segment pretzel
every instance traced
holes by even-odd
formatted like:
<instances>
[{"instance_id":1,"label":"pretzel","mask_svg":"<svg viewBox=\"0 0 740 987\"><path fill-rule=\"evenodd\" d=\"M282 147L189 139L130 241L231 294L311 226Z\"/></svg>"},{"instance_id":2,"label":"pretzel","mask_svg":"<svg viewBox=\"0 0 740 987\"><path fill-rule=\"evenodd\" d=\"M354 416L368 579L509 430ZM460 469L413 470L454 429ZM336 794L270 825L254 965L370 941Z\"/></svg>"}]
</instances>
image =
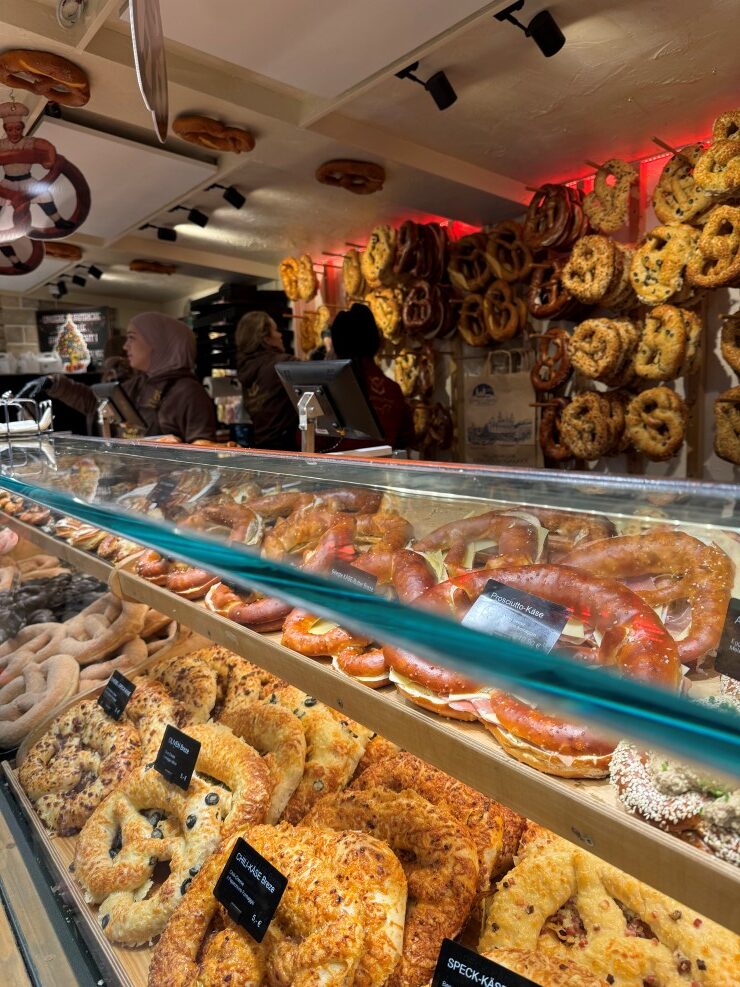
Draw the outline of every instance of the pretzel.
<instances>
[{"instance_id":1,"label":"pretzel","mask_svg":"<svg viewBox=\"0 0 740 987\"><path fill-rule=\"evenodd\" d=\"M485 252L486 238L480 235L471 235L457 241L451 245L449 261L447 270L453 287L461 294L478 293L487 286L492 276Z\"/></svg>"},{"instance_id":2,"label":"pretzel","mask_svg":"<svg viewBox=\"0 0 740 987\"><path fill-rule=\"evenodd\" d=\"M563 328L553 327L535 338L535 348L536 354L535 361L530 373L530 379L535 390L539 392L553 391L565 383L570 375L572 367L568 347L568 333Z\"/></svg>"},{"instance_id":3,"label":"pretzel","mask_svg":"<svg viewBox=\"0 0 740 987\"><path fill-rule=\"evenodd\" d=\"M529 249L522 241L523 227L515 221L503 221L495 225L490 231L485 248L486 258L495 278L510 282L525 280L530 273L532 262L532 255Z\"/></svg>"},{"instance_id":4,"label":"pretzel","mask_svg":"<svg viewBox=\"0 0 740 987\"><path fill-rule=\"evenodd\" d=\"M704 327L701 319L697 313L685 308L679 308L686 332L686 351L680 374L685 377L697 371L701 355L700 346Z\"/></svg>"},{"instance_id":5,"label":"pretzel","mask_svg":"<svg viewBox=\"0 0 740 987\"><path fill-rule=\"evenodd\" d=\"M563 443L561 435L561 421L562 413L569 403L569 399L560 397L551 399L542 412L539 428L539 439L541 448L546 458L554 462L563 462L572 457L573 453L568 446Z\"/></svg>"},{"instance_id":6,"label":"pretzel","mask_svg":"<svg viewBox=\"0 0 740 987\"><path fill-rule=\"evenodd\" d=\"M564 287L573 297L586 304L594 304L600 301L610 288L615 271L617 251L613 240L600 235L588 235L577 241L563 270L562 279Z\"/></svg>"},{"instance_id":7,"label":"pretzel","mask_svg":"<svg viewBox=\"0 0 740 987\"><path fill-rule=\"evenodd\" d=\"M510 284L503 280L494 280L489 286L484 296L483 303L483 318L488 335L496 342L502 342L513 338L521 329L526 319L526 307L515 298Z\"/></svg>"},{"instance_id":8,"label":"pretzel","mask_svg":"<svg viewBox=\"0 0 740 987\"><path fill-rule=\"evenodd\" d=\"M683 285L685 269L696 247L700 232L685 224L656 227L647 234L633 255L631 271L631 282L639 300L647 305L663 304L679 292Z\"/></svg>"},{"instance_id":9,"label":"pretzel","mask_svg":"<svg viewBox=\"0 0 740 987\"><path fill-rule=\"evenodd\" d=\"M323 798L309 813L301 825L365 832L387 843L405 866L409 889L403 934L403 950L400 962L391 982L399 987L418 987L429 982L433 974L443 938L453 938L460 933L474 902L479 876L479 864L476 847L463 824L413 791L394 792L378 786L338 793Z\"/></svg>"},{"instance_id":10,"label":"pretzel","mask_svg":"<svg viewBox=\"0 0 740 987\"><path fill-rule=\"evenodd\" d=\"M715 401L713 410L715 431L714 440L714 451L721 458L735 465L740 465L740 387L734 387L720 393Z\"/></svg>"},{"instance_id":11,"label":"pretzel","mask_svg":"<svg viewBox=\"0 0 740 987\"><path fill-rule=\"evenodd\" d=\"M140 761L140 742L135 726L125 721L116 722L108 716L94 698L73 705L54 720L45 733L29 750L19 770L19 780L40 819L55 835L68 836L77 833L107 794L120 783Z\"/></svg>"},{"instance_id":12,"label":"pretzel","mask_svg":"<svg viewBox=\"0 0 740 987\"><path fill-rule=\"evenodd\" d=\"M696 220L712 203L711 197L699 188L694 173L694 169L705 148L702 143L694 143L683 148L680 153L671 157L663 169L653 194L653 205L657 218L664 224L686 224Z\"/></svg>"},{"instance_id":13,"label":"pretzel","mask_svg":"<svg viewBox=\"0 0 740 987\"><path fill-rule=\"evenodd\" d=\"M727 205L719 205L712 210L699 238L697 251L691 258L687 267L687 276L690 283L700 287L713 288L731 285L740 280L740 208Z\"/></svg>"},{"instance_id":14,"label":"pretzel","mask_svg":"<svg viewBox=\"0 0 740 987\"><path fill-rule=\"evenodd\" d=\"M663 381L672 380L680 374L686 357L687 347L687 324L683 317L682 310L670 305L658 305L647 314L634 361L635 370L638 376L644 379L654 381Z\"/></svg>"},{"instance_id":15,"label":"pretzel","mask_svg":"<svg viewBox=\"0 0 740 987\"><path fill-rule=\"evenodd\" d=\"M609 408L608 424L611 436L611 442L609 454L616 455L627 451L632 444L626 426L626 411L632 395L620 390L608 391L605 395Z\"/></svg>"},{"instance_id":16,"label":"pretzel","mask_svg":"<svg viewBox=\"0 0 740 987\"><path fill-rule=\"evenodd\" d=\"M591 319L583 322L576 327L568 342L568 351L574 368L585 376L595 380L603 380L617 371L622 363L622 342L619 333L609 319Z\"/></svg>"},{"instance_id":17,"label":"pretzel","mask_svg":"<svg viewBox=\"0 0 740 987\"><path fill-rule=\"evenodd\" d=\"M342 269L342 277L345 294L348 298L361 298L364 294L364 279L362 273L360 261L360 254L356 248L350 248L343 258Z\"/></svg>"},{"instance_id":18,"label":"pretzel","mask_svg":"<svg viewBox=\"0 0 740 987\"><path fill-rule=\"evenodd\" d=\"M83 255L82 249L76 245L68 242L58 241L48 241L44 244L46 256L67 260L80 261Z\"/></svg>"},{"instance_id":19,"label":"pretzel","mask_svg":"<svg viewBox=\"0 0 740 987\"><path fill-rule=\"evenodd\" d=\"M575 967L576 976L567 975L561 982L538 977L535 982L572 984L576 987L592 984L589 973L601 984L648 985L685 983L697 987L730 987L726 973L737 965L738 936L556 835L530 822L518 850L517 865L500 881L490 903L478 949L483 952L500 947L525 949Z\"/></svg>"},{"instance_id":20,"label":"pretzel","mask_svg":"<svg viewBox=\"0 0 740 987\"><path fill-rule=\"evenodd\" d=\"M400 387L404 397L409 398L415 395L422 397L429 394L433 390L434 384L434 353L430 346L426 345L419 350L402 349L394 356L394 378Z\"/></svg>"},{"instance_id":21,"label":"pretzel","mask_svg":"<svg viewBox=\"0 0 740 987\"><path fill-rule=\"evenodd\" d=\"M740 311L725 318L721 329L720 346L722 356L727 362L735 373L740 374Z\"/></svg>"},{"instance_id":22,"label":"pretzel","mask_svg":"<svg viewBox=\"0 0 740 987\"><path fill-rule=\"evenodd\" d=\"M536 191L528 207L522 235L523 241L530 249L535 251L550 247L564 249L570 247L577 238L585 234L587 223L581 206L582 195L579 191L560 185L546 183Z\"/></svg>"},{"instance_id":23,"label":"pretzel","mask_svg":"<svg viewBox=\"0 0 740 987\"><path fill-rule=\"evenodd\" d=\"M11 49L0 54L0 83L10 89L17 88L32 92L58 104L75 107L82 107L89 101L90 95L89 79L85 71L67 59L51 52L39 50Z\"/></svg>"},{"instance_id":24,"label":"pretzel","mask_svg":"<svg viewBox=\"0 0 740 987\"><path fill-rule=\"evenodd\" d=\"M598 170L595 177L594 190L586 195L584 201L584 209L592 225L602 232L611 233L616 231L627 221L630 187L638 181L638 173L630 164L619 159L609 159ZM607 181L610 177L614 179L613 185Z\"/></svg>"},{"instance_id":25,"label":"pretzel","mask_svg":"<svg viewBox=\"0 0 740 987\"><path fill-rule=\"evenodd\" d=\"M297 259L293 257L286 257L280 262L279 273L284 292L287 298L291 301L295 301L299 299L298 281L299 265Z\"/></svg>"},{"instance_id":26,"label":"pretzel","mask_svg":"<svg viewBox=\"0 0 740 987\"><path fill-rule=\"evenodd\" d=\"M740 140L736 139L714 141L700 156L695 166L694 177L697 184L707 196L726 196L740 190Z\"/></svg>"},{"instance_id":27,"label":"pretzel","mask_svg":"<svg viewBox=\"0 0 740 987\"><path fill-rule=\"evenodd\" d=\"M315 177L318 182L329 186L341 188L359 195L367 195L383 190L386 174L385 170L380 164L347 159L334 159L324 163L316 170Z\"/></svg>"},{"instance_id":28,"label":"pretzel","mask_svg":"<svg viewBox=\"0 0 740 987\"><path fill-rule=\"evenodd\" d=\"M382 336L390 342L396 342L400 340L402 325L401 317L403 297L398 289L389 287L375 289L367 295L366 300Z\"/></svg>"},{"instance_id":29,"label":"pretzel","mask_svg":"<svg viewBox=\"0 0 740 987\"><path fill-rule=\"evenodd\" d=\"M428 428L424 443L424 447L442 450L448 449L452 443L454 431L453 421L449 409L437 401L431 408L428 424Z\"/></svg>"},{"instance_id":30,"label":"pretzel","mask_svg":"<svg viewBox=\"0 0 740 987\"><path fill-rule=\"evenodd\" d=\"M178 265L161 263L161 262L143 259L135 259L130 261L129 266L129 270L136 273L152 273L169 276L175 274L178 269Z\"/></svg>"},{"instance_id":31,"label":"pretzel","mask_svg":"<svg viewBox=\"0 0 740 987\"><path fill-rule=\"evenodd\" d=\"M20 674L7 684L0 688L0 750L16 747L28 733L44 720L53 709L76 692L80 668L74 658L63 654L55 654L40 663L31 662L25 665Z\"/></svg>"},{"instance_id":32,"label":"pretzel","mask_svg":"<svg viewBox=\"0 0 740 987\"><path fill-rule=\"evenodd\" d=\"M563 285L562 280L562 273L566 260L562 257L554 257L533 266L528 289L527 298L529 312L536 319L550 319L562 316L573 305L573 300Z\"/></svg>"},{"instance_id":33,"label":"pretzel","mask_svg":"<svg viewBox=\"0 0 740 987\"><path fill-rule=\"evenodd\" d=\"M425 280L420 280L413 283L407 292L403 302L402 315L404 328L408 333L422 335L429 332L439 322L439 311L441 303L439 289Z\"/></svg>"},{"instance_id":34,"label":"pretzel","mask_svg":"<svg viewBox=\"0 0 740 987\"><path fill-rule=\"evenodd\" d=\"M207 149L234 153L238 154L251 151L256 144L253 135L245 129L228 126L216 119L200 115L181 115L173 121L172 128L174 133L188 142Z\"/></svg>"},{"instance_id":35,"label":"pretzel","mask_svg":"<svg viewBox=\"0 0 740 987\"><path fill-rule=\"evenodd\" d=\"M298 260L297 285L299 299L306 302L312 300L318 292L318 282L311 257L304 253Z\"/></svg>"},{"instance_id":36,"label":"pretzel","mask_svg":"<svg viewBox=\"0 0 740 987\"><path fill-rule=\"evenodd\" d=\"M197 873L219 843L221 828L220 796L224 789L209 784L194 775L186 792L169 783L150 766L136 769L94 810L78 837L74 860L75 876L89 902L100 904L98 915L102 930L109 941L133 946L148 943L161 932ZM158 888L150 890L156 864L160 861L169 863L169 875Z\"/></svg>"},{"instance_id":37,"label":"pretzel","mask_svg":"<svg viewBox=\"0 0 740 987\"><path fill-rule=\"evenodd\" d=\"M567 446L578 459L595 460L609 453L613 440L613 434L610 428L611 408L606 398L593 391L586 391L573 398L568 406L561 411L560 428L561 442Z\"/></svg>"},{"instance_id":38,"label":"pretzel","mask_svg":"<svg viewBox=\"0 0 740 987\"><path fill-rule=\"evenodd\" d=\"M360 260L362 273L369 288L375 289L388 282L392 275L395 256L397 236L395 229L386 225L379 225L374 228L366 246L362 252Z\"/></svg>"},{"instance_id":39,"label":"pretzel","mask_svg":"<svg viewBox=\"0 0 740 987\"><path fill-rule=\"evenodd\" d=\"M490 339L484 316L484 298L481 294L472 293L465 296L459 313L458 326L459 331L468 345L477 347L486 345Z\"/></svg>"},{"instance_id":40,"label":"pretzel","mask_svg":"<svg viewBox=\"0 0 740 987\"><path fill-rule=\"evenodd\" d=\"M684 441L688 410L684 400L672 390L664 386L659 386L644 391L630 401L626 414L626 425L631 442L637 450L653 461L664 461L676 454Z\"/></svg>"},{"instance_id":41,"label":"pretzel","mask_svg":"<svg viewBox=\"0 0 740 987\"><path fill-rule=\"evenodd\" d=\"M150 657L149 647L143 637L136 637L127 642L118 649L115 657L86 666L80 670L78 693L82 693L93 686L105 681L116 671L127 674L139 666Z\"/></svg>"}]
</instances>

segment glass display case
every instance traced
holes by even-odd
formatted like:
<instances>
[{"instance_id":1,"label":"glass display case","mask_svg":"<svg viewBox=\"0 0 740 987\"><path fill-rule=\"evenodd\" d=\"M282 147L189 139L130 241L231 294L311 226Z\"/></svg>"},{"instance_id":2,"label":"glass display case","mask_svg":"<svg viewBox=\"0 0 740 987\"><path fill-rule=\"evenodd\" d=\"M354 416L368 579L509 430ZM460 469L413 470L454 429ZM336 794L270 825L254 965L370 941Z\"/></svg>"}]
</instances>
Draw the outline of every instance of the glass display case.
<instances>
[{"instance_id":1,"label":"glass display case","mask_svg":"<svg viewBox=\"0 0 740 987\"><path fill-rule=\"evenodd\" d=\"M182 655L210 640L235 653L403 749L701 914L736 932L739 928L740 800L737 789L740 772L740 636L736 636L739 544L735 486L453 465L317 457L72 438L50 438L0 461L0 521L41 549L106 582L121 607L147 607L177 623ZM10 761L5 769L14 802L57 867L70 867L75 837L51 837L38 819ZM145 983L149 953L111 946L108 961L121 982ZM75 882L65 874L88 936L107 941ZM19 675L14 651L0 646L0 682ZM17 765L50 722L47 715L21 743ZM683 800L694 810L677 819L660 809ZM150 654L119 668L146 670ZM93 697L106 683L89 678Z\"/></svg>"}]
</instances>

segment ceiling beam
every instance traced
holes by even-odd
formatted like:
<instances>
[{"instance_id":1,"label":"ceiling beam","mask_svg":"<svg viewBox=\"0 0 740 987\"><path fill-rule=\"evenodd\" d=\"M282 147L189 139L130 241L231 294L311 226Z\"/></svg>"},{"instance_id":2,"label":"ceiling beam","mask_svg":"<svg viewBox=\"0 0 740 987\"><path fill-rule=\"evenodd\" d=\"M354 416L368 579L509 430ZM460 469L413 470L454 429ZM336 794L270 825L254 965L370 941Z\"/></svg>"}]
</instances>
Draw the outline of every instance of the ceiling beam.
<instances>
[{"instance_id":1,"label":"ceiling beam","mask_svg":"<svg viewBox=\"0 0 740 987\"><path fill-rule=\"evenodd\" d=\"M232 273L274 280L276 273L275 265L253 260L245 256L225 254L214 251L182 246L177 244L131 234L121 238L115 244L105 249L116 251L127 257L140 257L168 262L205 268L214 271L214 280L223 279L220 275Z\"/></svg>"}]
</instances>

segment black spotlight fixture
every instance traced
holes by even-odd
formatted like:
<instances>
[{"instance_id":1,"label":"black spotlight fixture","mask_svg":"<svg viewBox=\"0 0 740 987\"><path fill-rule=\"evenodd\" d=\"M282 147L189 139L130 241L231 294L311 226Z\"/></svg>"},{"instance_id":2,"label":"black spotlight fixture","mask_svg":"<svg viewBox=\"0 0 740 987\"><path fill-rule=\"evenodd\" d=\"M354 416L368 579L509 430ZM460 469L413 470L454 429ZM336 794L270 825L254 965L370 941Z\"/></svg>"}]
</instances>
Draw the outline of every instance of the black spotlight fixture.
<instances>
[{"instance_id":1,"label":"black spotlight fixture","mask_svg":"<svg viewBox=\"0 0 740 987\"><path fill-rule=\"evenodd\" d=\"M224 200L236 209L240 209L246 204L246 197L233 186L227 186L217 183L213 183L206 188L206 192L216 188L223 190L223 196Z\"/></svg>"},{"instance_id":2,"label":"black spotlight fixture","mask_svg":"<svg viewBox=\"0 0 740 987\"><path fill-rule=\"evenodd\" d=\"M157 230L157 238L162 241L175 242L177 239L177 231L171 228L159 226L155 224L147 223L138 229L143 230L150 228Z\"/></svg>"},{"instance_id":3,"label":"black spotlight fixture","mask_svg":"<svg viewBox=\"0 0 740 987\"><path fill-rule=\"evenodd\" d=\"M513 15L524 7L524 0L515 0L517 1L493 16L501 22L507 21L518 27L535 42L545 57L551 57L559 52L565 44L565 37L558 25L549 11L544 10L535 15L526 27Z\"/></svg>"},{"instance_id":4,"label":"black spotlight fixture","mask_svg":"<svg viewBox=\"0 0 740 987\"><path fill-rule=\"evenodd\" d=\"M52 286L52 296L58 299L62 297L68 293L67 287L64 281L60 280L53 285Z\"/></svg>"},{"instance_id":5,"label":"black spotlight fixture","mask_svg":"<svg viewBox=\"0 0 740 987\"><path fill-rule=\"evenodd\" d=\"M74 273L72 276L72 283L77 286L84 288L86 286L87 280L83 275Z\"/></svg>"},{"instance_id":6,"label":"black spotlight fixture","mask_svg":"<svg viewBox=\"0 0 740 987\"><path fill-rule=\"evenodd\" d=\"M180 210L188 212L188 221L204 229L208 224L210 217L206 214L196 208L192 208L182 205L178 205L169 210L172 212Z\"/></svg>"},{"instance_id":7,"label":"black spotlight fixture","mask_svg":"<svg viewBox=\"0 0 740 987\"><path fill-rule=\"evenodd\" d=\"M88 268L88 274L97 280L102 279L104 271L95 265L90 265Z\"/></svg>"},{"instance_id":8,"label":"black spotlight fixture","mask_svg":"<svg viewBox=\"0 0 740 987\"><path fill-rule=\"evenodd\" d=\"M443 70L435 73L425 81L418 77L415 73L419 66L418 60L396 74L398 79L409 79L419 84L432 96L438 109L442 111L453 105L457 99L457 94Z\"/></svg>"}]
</instances>

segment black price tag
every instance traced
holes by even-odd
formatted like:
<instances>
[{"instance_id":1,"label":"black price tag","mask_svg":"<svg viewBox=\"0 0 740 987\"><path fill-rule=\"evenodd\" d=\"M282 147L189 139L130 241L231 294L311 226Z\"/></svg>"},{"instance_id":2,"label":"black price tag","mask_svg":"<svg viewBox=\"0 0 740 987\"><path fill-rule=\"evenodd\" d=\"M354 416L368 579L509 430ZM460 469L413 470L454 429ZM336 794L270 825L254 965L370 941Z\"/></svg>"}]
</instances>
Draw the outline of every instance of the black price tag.
<instances>
[{"instance_id":1,"label":"black price tag","mask_svg":"<svg viewBox=\"0 0 740 987\"><path fill-rule=\"evenodd\" d=\"M432 982L432 987L540 987L535 982L448 939L444 939L439 955Z\"/></svg>"},{"instance_id":2,"label":"black price tag","mask_svg":"<svg viewBox=\"0 0 740 987\"><path fill-rule=\"evenodd\" d=\"M330 570L330 575L338 581L355 589L366 591L371 593L375 591L377 583L377 577L369 573L364 572L353 565L339 561L335 561Z\"/></svg>"},{"instance_id":3,"label":"black price tag","mask_svg":"<svg viewBox=\"0 0 740 987\"><path fill-rule=\"evenodd\" d=\"M231 918L240 925L258 942L262 941L288 883L288 879L275 868L242 838L238 838L226 864L214 888L213 894L226 909Z\"/></svg>"},{"instance_id":4,"label":"black price tag","mask_svg":"<svg viewBox=\"0 0 740 987\"><path fill-rule=\"evenodd\" d=\"M154 506L161 507L173 494L179 482L179 475L174 474L164 477L157 481L147 500Z\"/></svg>"},{"instance_id":5,"label":"black price tag","mask_svg":"<svg viewBox=\"0 0 740 987\"><path fill-rule=\"evenodd\" d=\"M114 671L106 686L97 701L108 716L117 721L120 719L136 688L134 684L118 671Z\"/></svg>"},{"instance_id":6,"label":"black price tag","mask_svg":"<svg viewBox=\"0 0 740 987\"><path fill-rule=\"evenodd\" d=\"M740 681L740 599L732 598L729 604L723 631L717 651L715 662L715 669L720 673Z\"/></svg>"},{"instance_id":7,"label":"black price tag","mask_svg":"<svg viewBox=\"0 0 740 987\"><path fill-rule=\"evenodd\" d=\"M464 625L483 632L507 638L547 653L553 649L569 619L569 610L558 604L547 601L528 593L508 586L492 578L462 621Z\"/></svg>"},{"instance_id":8,"label":"black price tag","mask_svg":"<svg viewBox=\"0 0 740 987\"><path fill-rule=\"evenodd\" d=\"M200 742L190 737L173 726L168 725L166 729L153 767L168 781L186 790L189 786L201 746Z\"/></svg>"}]
</instances>

